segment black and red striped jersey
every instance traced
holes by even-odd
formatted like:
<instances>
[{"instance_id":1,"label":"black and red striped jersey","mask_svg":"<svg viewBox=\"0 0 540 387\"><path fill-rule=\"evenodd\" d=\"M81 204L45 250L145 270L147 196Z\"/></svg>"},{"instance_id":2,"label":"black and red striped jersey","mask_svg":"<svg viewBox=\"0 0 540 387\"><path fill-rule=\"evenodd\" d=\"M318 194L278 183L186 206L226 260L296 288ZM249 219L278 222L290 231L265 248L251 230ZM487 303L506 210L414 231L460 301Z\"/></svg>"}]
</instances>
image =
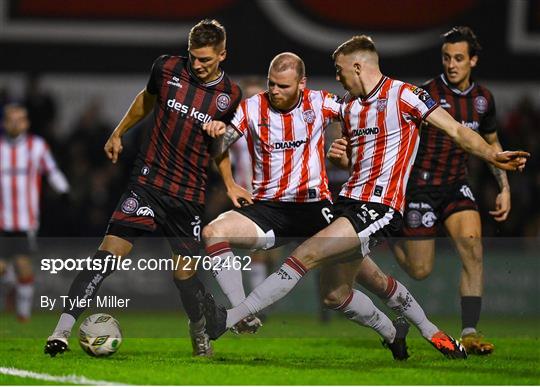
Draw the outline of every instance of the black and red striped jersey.
<instances>
[{"instance_id":1,"label":"black and red striped jersey","mask_svg":"<svg viewBox=\"0 0 540 387\"><path fill-rule=\"evenodd\" d=\"M420 143L418 151L409 181L409 185L418 187L447 185L457 181L466 179L468 174L467 167L468 154L454 143L445 133L429 125L424 125L421 130ZM445 77L442 73L440 76L429 81L422 86L451 116L463 125L482 134L494 133L497 129L495 105L493 97L489 90L475 82L466 90L460 91L447 82Z\"/></svg>"},{"instance_id":2,"label":"black and red striped jersey","mask_svg":"<svg viewBox=\"0 0 540 387\"><path fill-rule=\"evenodd\" d=\"M141 184L151 186L171 196L194 202L204 203L207 177L206 171L210 161L209 149L212 139L202 130L202 125L212 120L220 120L229 124L241 99L241 90L223 71L217 79L208 83L203 83L193 74L187 57L163 55L154 62L146 88L148 92L157 96L153 114L153 126L143 140L137 156L131 178Z\"/></svg>"}]
</instances>

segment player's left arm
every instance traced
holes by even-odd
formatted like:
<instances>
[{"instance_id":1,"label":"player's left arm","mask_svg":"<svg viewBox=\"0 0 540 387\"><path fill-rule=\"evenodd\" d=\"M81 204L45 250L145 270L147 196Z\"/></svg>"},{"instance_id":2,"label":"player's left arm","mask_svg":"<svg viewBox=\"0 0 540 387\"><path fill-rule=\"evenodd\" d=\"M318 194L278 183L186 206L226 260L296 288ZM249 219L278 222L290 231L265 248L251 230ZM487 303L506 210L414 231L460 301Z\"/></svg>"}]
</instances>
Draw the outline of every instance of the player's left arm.
<instances>
[{"instance_id":1,"label":"player's left arm","mask_svg":"<svg viewBox=\"0 0 540 387\"><path fill-rule=\"evenodd\" d=\"M523 171L526 165L527 159L530 155L528 152L520 151L502 151L487 143L482 136L457 122L449 113L445 111L442 107L438 106L425 118L425 121L446 133L452 140L467 152L479 157L490 163L497 168L512 171Z\"/></svg>"},{"instance_id":2,"label":"player's left arm","mask_svg":"<svg viewBox=\"0 0 540 387\"><path fill-rule=\"evenodd\" d=\"M233 177L231 164L228 149L214 159L216 163L219 172L221 176L226 187L228 197L230 198L233 203L235 207L239 208L247 204L253 204L253 201L249 192L235 182Z\"/></svg>"},{"instance_id":3,"label":"player's left arm","mask_svg":"<svg viewBox=\"0 0 540 387\"><path fill-rule=\"evenodd\" d=\"M495 210L488 212L493 216L495 220L501 222L507 219L509 213L511 208L511 192L506 171L503 170L496 167L491 164L488 164L489 169L495 178L499 186L500 191L496 199ZM482 135L486 142L499 151L502 152L502 147L498 139L497 132L493 132L491 133L486 133Z\"/></svg>"},{"instance_id":4,"label":"player's left arm","mask_svg":"<svg viewBox=\"0 0 540 387\"><path fill-rule=\"evenodd\" d=\"M226 153L230 147L232 145L243 135L238 131L231 125L227 125L220 121L211 121L203 125L203 129L207 132L210 137L214 138L211 148L211 154L214 159Z\"/></svg>"}]
</instances>

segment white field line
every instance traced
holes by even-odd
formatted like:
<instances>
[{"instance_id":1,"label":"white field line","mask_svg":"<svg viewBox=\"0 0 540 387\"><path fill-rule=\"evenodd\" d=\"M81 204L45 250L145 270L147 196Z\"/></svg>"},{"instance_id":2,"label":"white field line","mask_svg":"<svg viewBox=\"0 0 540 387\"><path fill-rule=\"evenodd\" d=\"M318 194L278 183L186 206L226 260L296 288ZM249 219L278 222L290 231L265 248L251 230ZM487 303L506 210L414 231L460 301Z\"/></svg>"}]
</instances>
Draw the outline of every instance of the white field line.
<instances>
[{"instance_id":1,"label":"white field line","mask_svg":"<svg viewBox=\"0 0 540 387\"><path fill-rule=\"evenodd\" d=\"M40 380L55 382L72 384L91 385L117 386L126 385L126 384L110 382L109 381L97 380L89 379L83 376L72 375L58 376L48 374L44 373L38 373L31 371L21 369L13 368L0 367L0 374Z\"/></svg>"}]
</instances>

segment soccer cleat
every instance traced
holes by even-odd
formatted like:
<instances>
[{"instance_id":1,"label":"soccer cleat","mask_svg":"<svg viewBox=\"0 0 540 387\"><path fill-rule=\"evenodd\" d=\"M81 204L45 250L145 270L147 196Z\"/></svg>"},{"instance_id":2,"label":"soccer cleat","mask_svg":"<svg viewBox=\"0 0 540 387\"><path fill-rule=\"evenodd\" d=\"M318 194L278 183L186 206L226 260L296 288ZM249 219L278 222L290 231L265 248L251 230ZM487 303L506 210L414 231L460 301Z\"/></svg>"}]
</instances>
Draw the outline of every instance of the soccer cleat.
<instances>
[{"instance_id":1,"label":"soccer cleat","mask_svg":"<svg viewBox=\"0 0 540 387\"><path fill-rule=\"evenodd\" d=\"M211 294L206 294L203 303L203 307L204 315L206 319L206 331L208 335L211 340L215 340L225 333L227 330L226 326L227 312L225 308L220 305L216 305L215 301Z\"/></svg>"},{"instance_id":2,"label":"soccer cleat","mask_svg":"<svg viewBox=\"0 0 540 387\"><path fill-rule=\"evenodd\" d=\"M244 334L246 333L253 334L257 332L259 328L263 326L262 321L258 317L254 315L250 315L239 322L229 329L236 334Z\"/></svg>"},{"instance_id":3,"label":"soccer cleat","mask_svg":"<svg viewBox=\"0 0 540 387\"><path fill-rule=\"evenodd\" d=\"M467 359L467 353L465 349L461 343L457 340L448 335L442 331L439 331L429 340L432 345L440 352L445 356L450 359Z\"/></svg>"},{"instance_id":4,"label":"soccer cleat","mask_svg":"<svg viewBox=\"0 0 540 387\"><path fill-rule=\"evenodd\" d=\"M476 332L474 332L469 334L465 335L461 338L461 342L463 346L469 354L482 355L486 355L491 354L494 350L494 344L489 342L485 341L482 335Z\"/></svg>"},{"instance_id":5,"label":"soccer cleat","mask_svg":"<svg viewBox=\"0 0 540 387\"><path fill-rule=\"evenodd\" d=\"M193 356L202 357L209 357L213 355L213 349L209 340L209 336L205 331L205 321L204 316L200 323L194 324L189 320L189 331L193 350L192 352Z\"/></svg>"},{"instance_id":6,"label":"soccer cleat","mask_svg":"<svg viewBox=\"0 0 540 387\"><path fill-rule=\"evenodd\" d=\"M408 333L409 329L409 324L404 317L398 317L392 322L396 330L394 341L390 343L383 341L383 346L390 349L395 360L406 360L409 356L407 349L406 341L406 337Z\"/></svg>"},{"instance_id":7,"label":"soccer cleat","mask_svg":"<svg viewBox=\"0 0 540 387\"><path fill-rule=\"evenodd\" d=\"M47 342L44 349L44 354L48 354L52 357L54 357L58 354L61 354L69 350L68 345L68 339L70 335L70 331L64 331L62 332L55 332L50 336L48 337Z\"/></svg>"}]
</instances>

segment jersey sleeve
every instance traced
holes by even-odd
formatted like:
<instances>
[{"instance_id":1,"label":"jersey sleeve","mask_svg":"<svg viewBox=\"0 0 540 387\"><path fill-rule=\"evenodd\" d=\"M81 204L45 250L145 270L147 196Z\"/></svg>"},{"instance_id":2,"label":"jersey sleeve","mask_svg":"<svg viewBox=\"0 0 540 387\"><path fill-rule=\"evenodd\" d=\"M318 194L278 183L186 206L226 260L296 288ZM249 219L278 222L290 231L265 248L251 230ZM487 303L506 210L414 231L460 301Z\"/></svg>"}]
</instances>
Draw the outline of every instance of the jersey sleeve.
<instances>
[{"instance_id":1,"label":"jersey sleeve","mask_svg":"<svg viewBox=\"0 0 540 387\"><path fill-rule=\"evenodd\" d=\"M158 94L159 90L161 73L165 59L166 59L167 55L162 55L156 59L153 63L150 76L147 83L146 88L147 92L154 95Z\"/></svg>"},{"instance_id":2,"label":"jersey sleeve","mask_svg":"<svg viewBox=\"0 0 540 387\"><path fill-rule=\"evenodd\" d=\"M322 91L323 95L323 99L322 110L323 116L326 122L331 122L340 120L341 100L339 97L333 94L326 91Z\"/></svg>"},{"instance_id":3,"label":"jersey sleeve","mask_svg":"<svg viewBox=\"0 0 540 387\"><path fill-rule=\"evenodd\" d=\"M482 134L488 134L496 132L497 130L496 108L493 96L490 93L488 96L488 107L486 112L481 118L479 128L479 132Z\"/></svg>"},{"instance_id":4,"label":"jersey sleeve","mask_svg":"<svg viewBox=\"0 0 540 387\"><path fill-rule=\"evenodd\" d=\"M425 119L432 111L436 109L439 105L431 96L429 93L422 88L408 84L406 84L400 96L400 106L403 112L409 115L413 119L420 121Z\"/></svg>"},{"instance_id":5,"label":"jersey sleeve","mask_svg":"<svg viewBox=\"0 0 540 387\"><path fill-rule=\"evenodd\" d=\"M241 135L245 135L248 129L247 112L247 100L243 100L238 106L232 119L230 123Z\"/></svg>"}]
</instances>

